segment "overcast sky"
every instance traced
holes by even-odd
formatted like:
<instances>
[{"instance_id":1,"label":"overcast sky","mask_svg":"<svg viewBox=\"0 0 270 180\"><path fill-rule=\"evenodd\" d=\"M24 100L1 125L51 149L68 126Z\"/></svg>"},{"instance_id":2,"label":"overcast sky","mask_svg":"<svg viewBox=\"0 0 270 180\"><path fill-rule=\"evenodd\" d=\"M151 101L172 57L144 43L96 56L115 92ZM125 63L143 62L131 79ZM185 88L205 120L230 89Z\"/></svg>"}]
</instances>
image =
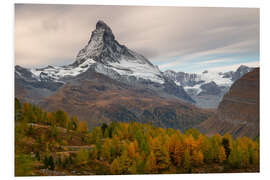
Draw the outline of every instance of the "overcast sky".
<instances>
[{"instance_id":1,"label":"overcast sky","mask_svg":"<svg viewBox=\"0 0 270 180\"><path fill-rule=\"evenodd\" d=\"M40 67L48 65L65 65L73 62L78 52L86 45L90 38L91 32L95 29L95 25L98 20L102 20L110 26L118 42L143 55L162 70L172 69L176 71L195 72L200 72L206 69L221 71L233 70L241 64L245 64L251 66L259 66L259 9L253 8L198 8L176 7L119 6L65 5L17 5L15 7L15 64L27 67Z\"/></svg>"}]
</instances>

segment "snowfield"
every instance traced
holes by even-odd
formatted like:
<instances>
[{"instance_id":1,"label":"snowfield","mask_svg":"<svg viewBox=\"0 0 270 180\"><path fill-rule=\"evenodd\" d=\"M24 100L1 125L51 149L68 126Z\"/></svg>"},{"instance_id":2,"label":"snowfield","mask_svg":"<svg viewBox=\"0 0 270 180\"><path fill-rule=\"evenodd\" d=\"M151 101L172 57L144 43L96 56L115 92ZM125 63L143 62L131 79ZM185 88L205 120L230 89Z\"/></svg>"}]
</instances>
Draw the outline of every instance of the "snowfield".
<instances>
[{"instance_id":1,"label":"snowfield","mask_svg":"<svg viewBox=\"0 0 270 180\"><path fill-rule=\"evenodd\" d=\"M120 63L116 62L113 62L109 63L109 64L113 70L114 70L121 75L134 76L138 79L140 78L150 80L150 81L162 84L164 83L164 79L162 77L160 70L155 66L153 66L140 60L132 60L122 59L121 58Z\"/></svg>"},{"instance_id":2,"label":"snowfield","mask_svg":"<svg viewBox=\"0 0 270 180\"><path fill-rule=\"evenodd\" d=\"M219 86L232 86L230 85L234 82L229 78L223 78L223 74L220 74L220 72L210 71L206 72L208 73L203 73L199 74L199 80L202 80L206 82L204 83L208 83L212 81L213 81Z\"/></svg>"},{"instance_id":3,"label":"snowfield","mask_svg":"<svg viewBox=\"0 0 270 180\"><path fill-rule=\"evenodd\" d=\"M200 81L204 81L204 82L197 84L193 86L184 86L184 88L186 91L191 90L195 91L197 95L202 91L201 86L201 85L209 83L213 81L214 82L218 85L216 86L221 86L230 87L233 83L232 79L230 78L225 78L223 77L223 73L212 71L208 71L203 73L197 74L197 78L196 76L195 81L200 82Z\"/></svg>"},{"instance_id":4,"label":"snowfield","mask_svg":"<svg viewBox=\"0 0 270 180\"><path fill-rule=\"evenodd\" d=\"M87 59L87 60L78 66L76 67L70 66L72 65L66 66L48 66L44 68L34 69L30 69L31 72L37 77L47 76L48 77L53 79L54 80L58 80L67 76L76 76L86 71L91 65L95 63L95 61L91 59Z\"/></svg>"},{"instance_id":5,"label":"snowfield","mask_svg":"<svg viewBox=\"0 0 270 180\"><path fill-rule=\"evenodd\" d=\"M103 74L108 75L108 69L111 69L115 71L119 74L121 75L132 76L136 77L137 79L141 78L143 79L150 80L150 81L162 84L164 83L164 79L163 79L160 71L157 66L153 66L139 59L135 59L130 60L126 59L121 59L119 63L117 62L111 62L106 65L95 61L92 59L88 59L82 63L78 66L74 67L70 65L66 66L48 66L44 68L34 69L30 69L30 70L35 76L39 81L41 77L42 78L49 78L55 81L59 81L59 79L69 76L76 76L86 71L91 65L96 64L97 64L96 71Z\"/></svg>"}]
</instances>

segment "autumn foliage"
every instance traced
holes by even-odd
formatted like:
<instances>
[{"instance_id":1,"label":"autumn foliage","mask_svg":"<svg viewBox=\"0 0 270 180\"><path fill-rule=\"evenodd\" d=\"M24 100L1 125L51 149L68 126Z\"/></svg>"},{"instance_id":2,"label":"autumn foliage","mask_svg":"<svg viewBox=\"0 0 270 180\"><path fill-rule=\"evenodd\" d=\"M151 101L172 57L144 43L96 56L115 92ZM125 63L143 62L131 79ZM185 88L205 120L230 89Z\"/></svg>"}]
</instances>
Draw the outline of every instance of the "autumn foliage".
<instances>
[{"instance_id":1,"label":"autumn foliage","mask_svg":"<svg viewBox=\"0 0 270 180\"><path fill-rule=\"evenodd\" d=\"M33 131L33 127L26 124L36 124L50 126L46 134L42 134L38 137L34 137L37 142L35 146L33 145L32 149L35 153L35 148L40 146L44 147L37 155L46 162L46 167L52 168L52 163L56 168L75 167L86 167L94 162L104 163L102 166L109 168L109 174L145 174L168 173L192 173L194 168L202 167L206 165L217 164L229 169L246 168L259 166L259 140L255 141L246 137L234 139L228 133L223 136L217 134L211 137L205 136L195 129L188 129L183 133L178 130L169 128L165 129L146 124L131 122L132 123L114 122L107 124L102 124L89 130L85 121L80 121L75 117L69 117L67 113L60 110L53 112L46 112L39 108L28 103L21 105L16 103L16 121L15 142L18 144L27 138L32 137ZM79 133L81 143L92 147L88 149L80 149L74 157L58 157L58 160L49 154L65 150L64 147L71 141L59 138L59 127L66 129L67 132ZM29 159L16 147L16 155L17 171L23 174L32 168L20 163L31 163ZM28 169L20 169L20 167L29 167ZM72 139L71 135L64 138ZM50 157L50 162L47 158Z\"/></svg>"}]
</instances>

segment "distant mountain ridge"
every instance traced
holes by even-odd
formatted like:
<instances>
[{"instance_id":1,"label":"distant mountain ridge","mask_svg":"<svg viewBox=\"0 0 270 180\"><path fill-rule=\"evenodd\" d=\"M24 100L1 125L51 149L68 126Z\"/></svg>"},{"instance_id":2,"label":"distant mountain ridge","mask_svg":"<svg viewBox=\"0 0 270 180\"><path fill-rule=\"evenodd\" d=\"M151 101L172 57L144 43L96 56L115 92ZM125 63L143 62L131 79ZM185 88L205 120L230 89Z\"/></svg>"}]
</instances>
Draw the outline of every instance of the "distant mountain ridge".
<instances>
[{"instance_id":1,"label":"distant mountain ridge","mask_svg":"<svg viewBox=\"0 0 270 180\"><path fill-rule=\"evenodd\" d=\"M229 89L232 84L237 80L250 71L254 68L242 65L237 68L237 71L221 72L205 71L201 73L193 73L177 72L170 70L165 71L164 74L165 76L175 82L178 86L183 86L186 92L195 100L198 107L207 108L217 108L217 107L223 96Z\"/></svg>"}]
</instances>

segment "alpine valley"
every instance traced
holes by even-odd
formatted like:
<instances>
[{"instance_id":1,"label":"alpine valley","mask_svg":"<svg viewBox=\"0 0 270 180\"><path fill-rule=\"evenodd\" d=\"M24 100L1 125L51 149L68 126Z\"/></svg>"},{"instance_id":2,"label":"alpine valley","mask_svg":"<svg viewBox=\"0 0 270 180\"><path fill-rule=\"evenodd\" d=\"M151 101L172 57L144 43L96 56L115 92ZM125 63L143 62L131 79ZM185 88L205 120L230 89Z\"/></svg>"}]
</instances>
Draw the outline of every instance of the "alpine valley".
<instances>
[{"instance_id":1,"label":"alpine valley","mask_svg":"<svg viewBox=\"0 0 270 180\"><path fill-rule=\"evenodd\" d=\"M183 72L176 72L169 70L163 72L142 55L117 42L111 28L102 21L97 21L96 28L92 33L90 39L84 48L80 50L75 60L72 64L61 66L49 66L42 68L37 68L29 69L16 65L15 68L15 96L22 102L27 102L41 106L44 110L53 111L61 109L82 120L86 120L89 128L116 121L127 122L133 121L146 123L148 122L159 127L180 129L183 130L188 128L197 127L206 120L216 116L215 112L224 95L228 92L232 85L247 73L253 70L253 68L241 65L236 71L222 72L217 72L205 71L199 74L191 74ZM201 128L204 132L206 128Z\"/></svg>"}]
</instances>

